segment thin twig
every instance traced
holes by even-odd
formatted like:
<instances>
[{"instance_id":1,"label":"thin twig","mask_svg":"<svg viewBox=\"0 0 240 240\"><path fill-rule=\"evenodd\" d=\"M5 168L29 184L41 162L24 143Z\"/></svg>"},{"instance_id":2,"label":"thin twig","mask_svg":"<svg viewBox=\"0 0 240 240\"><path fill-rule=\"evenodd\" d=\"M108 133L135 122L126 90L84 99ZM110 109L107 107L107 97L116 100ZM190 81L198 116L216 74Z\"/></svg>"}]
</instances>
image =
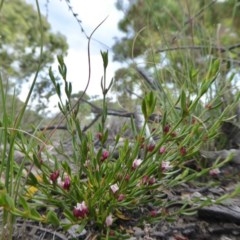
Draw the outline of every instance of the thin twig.
<instances>
[{"instance_id":1,"label":"thin twig","mask_svg":"<svg viewBox=\"0 0 240 240\"><path fill-rule=\"evenodd\" d=\"M189 18L189 19L184 22L184 25L186 25L190 24L193 20L194 19L200 16L205 10L205 9L209 8L209 7L217 2L217 0L213 0L207 4L197 12L194 16Z\"/></svg>"},{"instance_id":2,"label":"thin twig","mask_svg":"<svg viewBox=\"0 0 240 240\"><path fill-rule=\"evenodd\" d=\"M86 126L82 129L83 133L87 131L90 127L94 125L95 121L96 123L99 118L100 118L101 114L97 114L96 116L91 123Z\"/></svg>"},{"instance_id":3,"label":"thin twig","mask_svg":"<svg viewBox=\"0 0 240 240\"><path fill-rule=\"evenodd\" d=\"M57 129L58 130L67 130L67 126L48 126L46 127L42 127L37 129L33 131L28 132L29 134L30 132L30 134L35 132L36 131L48 131Z\"/></svg>"},{"instance_id":4,"label":"thin twig","mask_svg":"<svg viewBox=\"0 0 240 240\"><path fill-rule=\"evenodd\" d=\"M196 50L211 49L223 51L226 51L226 49L224 48L219 49L218 47L202 46L181 46L179 47L172 47L160 49L157 50L156 53L166 52L170 51L185 50Z\"/></svg>"},{"instance_id":5,"label":"thin twig","mask_svg":"<svg viewBox=\"0 0 240 240\"><path fill-rule=\"evenodd\" d=\"M88 40L89 40L91 36L89 37L84 29L83 25L82 24L82 19L81 21L78 17L78 13L77 13L74 11L72 6L70 0L65 0L66 3L70 12L71 12L73 16L76 20L80 27L81 31ZM92 40L98 43L103 46L107 49L109 50L111 48L102 42L94 38L92 38Z\"/></svg>"},{"instance_id":6,"label":"thin twig","mask_svg":"<svg viewBox=\"0 0 240 240\"><path fill-rule=\"evenodd\" d=\"M240 48L240 43L239 43L232 45L228 47L224 47L210 46L198 45L200 46L188 46L172 47L161 49L159 49L155 52L157 53L170 51L183 50L199 50L208 49L217 51L223 53L228 51L232 51L236 49L236 48Z\"/></svg>"},{"instance_id":7,"label":"thin twig","mask_svg":"<svg viewBox=\"0 0 240 240\"><path fill-rule=\"evenodd\" d=\"M136 71L143 77L146 82L150 85L151 89L156 90L156 87L154 85L154 80L148 76L147 75L144 71L144 70L137 67L136 66Z\"/></svg>"}]
</instances>

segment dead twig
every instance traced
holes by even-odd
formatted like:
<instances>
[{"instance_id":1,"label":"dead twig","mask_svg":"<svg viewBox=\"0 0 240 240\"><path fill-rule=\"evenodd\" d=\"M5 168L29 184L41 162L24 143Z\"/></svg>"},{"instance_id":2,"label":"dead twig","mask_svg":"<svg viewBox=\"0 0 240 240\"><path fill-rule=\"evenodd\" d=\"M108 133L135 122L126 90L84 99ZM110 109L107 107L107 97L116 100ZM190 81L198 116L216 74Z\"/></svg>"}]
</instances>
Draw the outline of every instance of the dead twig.
<instances>
[{"instance_id":1,"label":"dead twig","mask_svg":"<svg viewBox=\"0 0 240 240\"><path fill-rule=\"evenodd\" d=\"M224 47L210 46L198 45L200 46L188 46L172 47L160 49L157 50L156 53L166 52L169 51L186 50L201 50L208 49L212 51L215 51L223 53L226 52L231 52L236 49L239 48L240 48L240 43L239 43L232 45L228 47Z\"/></svg>"}]
</instances>

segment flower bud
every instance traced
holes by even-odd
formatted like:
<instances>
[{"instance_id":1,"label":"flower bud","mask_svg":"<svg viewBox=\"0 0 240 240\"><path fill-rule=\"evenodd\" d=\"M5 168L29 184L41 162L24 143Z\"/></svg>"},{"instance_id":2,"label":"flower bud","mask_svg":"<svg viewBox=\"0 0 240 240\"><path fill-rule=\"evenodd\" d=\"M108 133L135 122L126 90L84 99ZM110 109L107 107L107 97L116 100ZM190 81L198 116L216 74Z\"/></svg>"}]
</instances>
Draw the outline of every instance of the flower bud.
<instances>
[{"instance_id":1,"label":"flower bud","mask_svg":"<svg viewBox=\"0 0 240 240\"><path fill-rule=\"evenodd\" d=\"M71 181L69 176L67 176L64 181L62 187L64 188L62 189L69 190L70 189Z\"/></svg>"},{"instance_id":2,"label":"flower bud","mask_svg":"<svg viewBox=\"0 0 240 240\"><path fill-rule=\"evenodd\" d=\"M163 131L166 135L170 130L170 124L169 126L168 124L163 127Z\"/></svg>"},{"instance_id":3,"label":"flower bud","mask_svg":"<svg viewBox=\"0 0 240 240\"><path fill-rule=\"evenodd\" d=\"M219 175L220 173L220 172L219 168L214 168L216 169L211 169L209 173L211 176L215 177Z\"/></svg>"},{"instance_id":4,"label":"flower bud","mask_svg":"<svg viewBox=\"0 0 240 240\"><path fill-rule=\"evenodd\" d=\"M106 150L105 150L102 152L101 161L105 161L109 156L109 152Z\"/></svg>"},{"instance_id":5,"label":"flower bud","mask_svg":"<svg viewBox=\"0 0 240 240\"><path fill-rule=\"evenodd\" d=\"M119 194L118 199L116 199L120 202L124 200L125 196L124 194Z\"/></svg>"},{"instance_id":6,"label":"flower bud","mask_svg":"<svg viewBox=\"0 0 240 240\"><path fill-rule=\"evenodd\" d=\"M59 176L60 172L61 171L58 170L54 171L52 174L51 172L50 179L53 183L57 183L56 182Z\"/></svg>"},{"instance_id":7,"label":"flower bud","mask_svg":"<svg viewBox=\"0 0 240 240\"><path fill-rule=\"evenodd\" d=\"M182 156L186 155L187 151L185 147L181 147L180 149L180 153Z\"/></svg>"},{"instance_id":8,"label":"flower bud","mask_svg":"<svg viewBox=\"0 0 240 240\"><path fill-rule=\"evenodd\" d=\"M148 152L152 152L154 150L155 146L156 145L152 143L148 145L147 146L147 150Z\"/></svg>"}]
</instances>

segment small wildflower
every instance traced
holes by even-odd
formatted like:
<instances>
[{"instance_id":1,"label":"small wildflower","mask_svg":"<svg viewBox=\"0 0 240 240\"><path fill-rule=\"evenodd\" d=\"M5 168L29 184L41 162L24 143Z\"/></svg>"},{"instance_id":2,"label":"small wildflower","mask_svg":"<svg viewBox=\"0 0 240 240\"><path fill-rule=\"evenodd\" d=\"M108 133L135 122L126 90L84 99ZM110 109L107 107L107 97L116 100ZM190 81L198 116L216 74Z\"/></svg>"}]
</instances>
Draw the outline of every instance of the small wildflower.
<instances>
[{"instance_id":1,"label":"small wildflower","mask_svg":"<svg viewBox=\"0 0 240 240\"><path fill-rule=\"evenodd\" d=\"M152 143L147 146L147 150L148 152L152 152L154 150L155 146L156 145Z\"/></svg>"},{"instance_id":2,"label":"small wildflower","mask_svg":"<svg viewBox=\"0 0 240 240\"><path fill-rule=\"evenodd\" d=\"M53 183L57 183L56 182L59 176L60 172L61 171L58 170L54 171L52 174L51 172L50 179Z\"/></svg>"},{"instance_id":3,"label":"small wildflower","mask_svg":"<svg viewBox=\"0 0 240 240\"><path fill-rule=\"evenodd\" d=\"M182 156L186 155L187 151L185 147L181 147L180 149L180 153Z\"/></svg>"},{"instance_id":4,"label":"small wildflower","mask_svg":"<svg viewBox=\"0 0 240 240\"><path fill-rule=\"evenodd\" d=\"M62 184L63 189L68 190L70 189L71 181L69 176L66 176L64 180L63 185Z\"/></svg>"},{"instance_id":5,"label":"small wildflower","mask_svg":"<svg viewBox=\"0 0 240 240\"><path fill-rule=\"evenodd\" d=\"M157 210L154 210L150 211L150 216L152 217L156 217L157 216L159 212Z\"/></svg>"},{"instance_id":6,"label":"small wildflower","mask_svg":"<svg viewBox=\"0 0 240 240\"><path fill-rule=\"evenodd\" d=\"M169 161L162 161L161 168L161 169L163 172L167 171L172 168L172 166Z\"/></svg>"},{"instance_id":7,"label":"small wildflower","mask_svg":"<svg viewBox=\"0 0 240 240\"><path fill-rule=\"evenodd\" d=\"M160 146L159 153L162 154L166 152L166 147L162 146L161 148Z\"/></svg>"},{"instance_id":8,"label":"small wildflower","mask_svg":"<svg viewBox=\"0 0 240 240\"><path fill-rule=\"evenodd\" d=\"M106 150L105 149L102 153L101 160L102 161L106 160L109 156L109 152Z\"/></svg>"},{"instance_id":9,"label":"small wildflower","mask_svg":"<svg viewBox=\"0 0 240 240\"><path fill-rule=\"evenodd\" d=\"M142 184L147 184L149 180L149 177L147 176L143 176L142 180Z\"/></svg>"},{"instance_id":10,"label":"small wildflower","mask_svg":"<svg viewBox=\"0 0 240 240\"><path fill-rule=\"evenodd\" d=\"M74 207L73 211L73 215L77 218L83 218L87 216L88 212L88 208L85 203L85 201L81 202L83 203L76 203L78 204Z\"/></svg>"},{"instance_id":11,"label":"small wildflower","mask_svg":"<svg viewBox=\"0 0 240 240\"><path fill-rule=\"evenodd\" d=\"M170 124L169 126L168 124L163 127L163 131L166 135L170 130Z\"/></svg>"},{"instance_id":12,"label":"small wildflower","mask_svg":"<svg viewBox=\"0 0 240 240\"><path fill-rule=\"evenodd\" d=\"M111 214L107 216L105 222L106 226L108 227L112 225L113 221L112 215Z\"/></svg>"},{"instance_id":13,"label":"small wildflower","mask_svg":"<svg viewBox=\"0 0 240 240\"><path fill-rule=\"evenodd\" d=\"M210 173L211 176L215 177L219 175L220 173L220 172L219 168L214 168L216 169L211 169L209 173Z\"/></svg>"},{"instance_id":14,"label":"small wildflower","mask_svg":"<svg viewBox=\"0 0 240 240\"><path fill-rule=\"evenodd\" d=\"M132 168L134 169L138 168L143 161L140 159L136 159L133 161Z\"/></svg>"},{"instance_id":15,"label":"small wildflower","mask_svg":"<svg viewBox=\"0 0 240 240\"><path fill-rule=\"evenodd\" d=\"M115 194L119 189L119 188L117 184L114 184L110 186L111 191Z\"/></svg>"},{"instance_id":16,"label":"small wildflower","mask_svg":"<svg viewBox=\"0 0 240 240\"><path fill-rule=\"evenodd\" d=\"M150 177L148 181L149 186L150 185L153 185L156 181L157 180L153 177Z\"/></svg>"},{"instance_id":17,"label":"small wildflower","mask_svg":"<svg viewBox=\"0 0 240 240\"><path fill-rule=\"evenodd\" d=\"M125 196L124 194L119 194L118 199L116 199L120 202L124 200Z\"/></svg>"},{"instance_id":18,"label":"small wildflower","mask_svg":"<svg viewBox=\"0 0 240 240\"><path fill-rule=\"evenodd\" d=\"M153 185L156 181L157 180L153 177L145 176L142 178L142 184L151 185Z\"/></svg>"}]
</instances>

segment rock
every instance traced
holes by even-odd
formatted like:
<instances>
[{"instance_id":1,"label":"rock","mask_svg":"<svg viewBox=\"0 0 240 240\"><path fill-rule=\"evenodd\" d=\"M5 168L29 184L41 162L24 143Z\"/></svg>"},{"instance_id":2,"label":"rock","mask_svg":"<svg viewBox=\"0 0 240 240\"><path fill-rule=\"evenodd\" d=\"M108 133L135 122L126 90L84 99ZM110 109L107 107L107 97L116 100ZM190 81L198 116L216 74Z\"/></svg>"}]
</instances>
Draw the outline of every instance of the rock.
<instances>
[{"instance_id":1,"label":"rock","mask_svg":"<svg viewBox=\"0 0 240 240\"><path fill-rule=\"evenodd\" d=\"M212 151L209 151L201 150L200 153L204 158L212 160L221 159L219 160L224 160L229 157L230 159L231 157L231 161L237 164L240 164L240 150L236 149L232 149L228 150Z\"/></svg>"}]
</instances>

